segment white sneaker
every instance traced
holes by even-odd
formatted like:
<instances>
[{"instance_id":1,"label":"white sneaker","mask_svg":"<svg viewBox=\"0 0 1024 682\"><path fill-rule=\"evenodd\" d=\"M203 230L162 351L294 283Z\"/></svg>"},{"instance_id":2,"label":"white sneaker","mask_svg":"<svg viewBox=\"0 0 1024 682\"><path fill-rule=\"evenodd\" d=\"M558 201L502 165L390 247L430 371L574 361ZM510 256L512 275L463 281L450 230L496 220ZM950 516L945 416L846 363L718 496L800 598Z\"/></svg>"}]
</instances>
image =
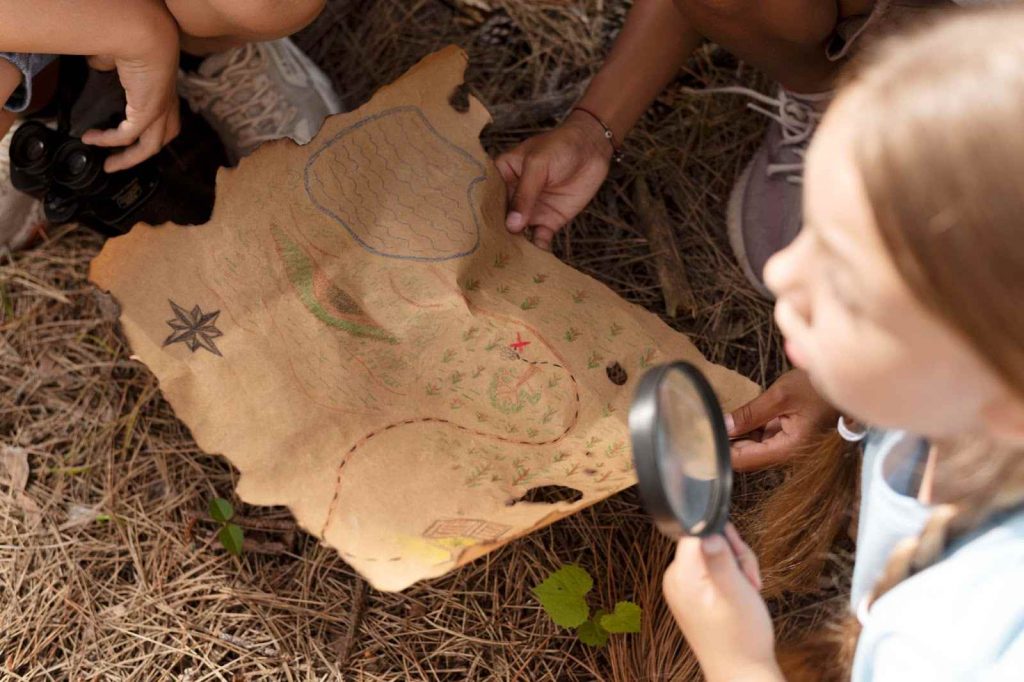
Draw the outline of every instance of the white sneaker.
<instances>
[{"instance_id":1,"label":"white sneaker","mask_svg":"<svg viewBox=\"0 0 1024 682\"><path fill-rule=\"evenodd\" d=\"M303 145L315 136L327 116L340 112L342 106L327 77L291 40L285 38L269 42L254 43L206 58L195 73L179 72L178 89L194 111L201 114L219 134L232 162L247 155L265 141L288 137Z\"/></svg>"},{"instance_id":2,"label":"white sneaker","mask_svg":"<svg viewBox=\"0 0 1024 682\"><path fill-rule=\"evenodd\" d=\"M10 144L16 130L20 124L17 121L0 141L0 249L6 248L12 251L24 248L44 234L45 221L42 204L40 201L15 189L11 183L10 160Z\"/></svg>"}]
</instances>

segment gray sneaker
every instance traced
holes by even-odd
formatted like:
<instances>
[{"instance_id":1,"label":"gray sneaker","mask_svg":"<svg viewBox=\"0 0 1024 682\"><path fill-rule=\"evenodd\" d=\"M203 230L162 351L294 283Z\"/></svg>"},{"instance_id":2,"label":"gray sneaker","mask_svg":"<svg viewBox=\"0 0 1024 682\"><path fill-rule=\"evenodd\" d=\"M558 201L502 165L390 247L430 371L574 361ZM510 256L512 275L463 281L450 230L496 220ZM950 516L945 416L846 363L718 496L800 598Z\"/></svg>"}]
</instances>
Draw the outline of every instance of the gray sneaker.
<instances>
[{"instance_id":1,"label":"gray sneaker","mask_svg":"<svg viewBox=\"0 0 1024 682\"><path fill-rule=\"evenodd\" d=\"M793 241L802 224L802 177L805 152L823 112L832 97L832 92L810 95L797 95L780 87L776 99L746 88L734 87L715 90L746 95L756 100L747 106L772 119L763 142L738 179L731 193L727 210L727 226L731 246L750 283L768 298L772 296L762 281L764 265L770 257Z\"/></svg>"},{"instance_id":2,"label":"gray sneaker","mask_svg":"<svg viewBox=\"0 0 1024 682\"><path fill-rule=\"evenodd\" d=\"M288 137L303 145L315 136L327 116L340 112L342 106L327 77L291 40L285 38L268 42L254 43L206 58L195 73L180 72L178 82L179 94L184 97L194 111L202 114L220 136L232 162L247 155L265 141Z\"/></svg>"}]
</instances>

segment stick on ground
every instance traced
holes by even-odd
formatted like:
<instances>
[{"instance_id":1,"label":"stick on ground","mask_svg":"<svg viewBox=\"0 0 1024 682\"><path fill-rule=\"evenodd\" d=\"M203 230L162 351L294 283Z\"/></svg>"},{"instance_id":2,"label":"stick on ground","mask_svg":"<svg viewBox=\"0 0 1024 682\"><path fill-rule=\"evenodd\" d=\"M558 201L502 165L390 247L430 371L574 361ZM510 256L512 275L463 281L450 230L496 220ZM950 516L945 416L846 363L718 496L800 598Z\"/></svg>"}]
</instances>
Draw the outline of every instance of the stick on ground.
<instances>
[{"instance_id":1,"label":"stick on ground","mask_svg":"<svg viewBox=\"0 0 1024 682\"><path fill-rule=\"evenodd\" d=\"M646 180L643 176L638 176L634 183L634 197L635 207L643 226L656 267L658 278L664 297L666 314L672 317L677 317L681 308L689 316L694 316L698 310L697 302L690 284L674 231L663 202L652 196Z\"/></svg>"}]
</instances>

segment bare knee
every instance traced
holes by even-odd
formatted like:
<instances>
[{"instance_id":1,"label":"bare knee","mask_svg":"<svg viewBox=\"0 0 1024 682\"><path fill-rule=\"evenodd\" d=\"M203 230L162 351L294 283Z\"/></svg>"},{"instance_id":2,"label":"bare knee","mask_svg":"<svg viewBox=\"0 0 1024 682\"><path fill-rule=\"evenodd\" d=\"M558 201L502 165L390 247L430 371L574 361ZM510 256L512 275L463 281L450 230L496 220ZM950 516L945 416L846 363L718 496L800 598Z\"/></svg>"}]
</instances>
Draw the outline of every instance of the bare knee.
<instances>
[{"instance_id":1,"label":"bare knee","mask_svg":"<svg viewBox=\"0 0 1024 682\"><path fill-rule=\"evenodd\" d=\"M264 41L291 35L311 23L322 11L327 0L168 0L167 5L178 21L185 33L200 38L237 38L249 41Z\"/></svg>"},{"instance_id":2,"label":"bare knee","mask_svg":"<svg viewBox=\"0 0 1024 682\"><path fill-rule=\"evenodd\" d=\"M327 0L211 0L222 7L222 11L228 19L238 26L238 35L253 40L270 40L290 35L304 28L319 15Z\"/></svg>"},{"instance_id":3,"label":"bare knee","mask_svg":"<svg viewBox=\"0 0 1024 682\"><path fill-rule=\"evenodd\" d=\"M716 42L724 42L719 38L737 38L748 41L763 37L771 39L780 39L800 45L818 44L825 40L834 30L838 16L837 3L833 0L675 0L680 12L692 23L699 33Z\"/></svg>"}]
</instances>

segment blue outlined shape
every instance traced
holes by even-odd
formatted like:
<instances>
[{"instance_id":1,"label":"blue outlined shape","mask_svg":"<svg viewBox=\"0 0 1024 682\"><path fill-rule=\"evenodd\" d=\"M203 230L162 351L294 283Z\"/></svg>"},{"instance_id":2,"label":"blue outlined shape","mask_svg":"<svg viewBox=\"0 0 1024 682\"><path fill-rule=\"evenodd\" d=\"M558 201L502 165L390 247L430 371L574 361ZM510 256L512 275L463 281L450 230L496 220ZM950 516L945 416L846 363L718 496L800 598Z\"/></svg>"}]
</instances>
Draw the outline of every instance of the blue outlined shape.
<instances>
[{"instance_id":1,"label":"blue outlined shape","mask_svg":"<svg viewBox=\"0 0 1024 682\"><path fill-rule=\"evenodd\" d=\"M480 245L482 228L477 209L472 197L473 190L480 183L486 180L486 167L469 152L455 144L439 133L418 106L400 106L387 109L365 118L335 134L309 157L304 168L304 184L307 196L315 208L342 226L363 249L373 254L388 258L425 262L440 262L466 257L477 251ZM319 201L314 194L311 184L311 172L319 157L351 133L369 124L385 118L405 113L414 113L427 128L429 132L476 168L479 174L468 183L466 191L466 196L475 228L475 241L468 250L458 253L434 257L385 252L370 245L338 215Z\"/></svg>"}]
</instances>

